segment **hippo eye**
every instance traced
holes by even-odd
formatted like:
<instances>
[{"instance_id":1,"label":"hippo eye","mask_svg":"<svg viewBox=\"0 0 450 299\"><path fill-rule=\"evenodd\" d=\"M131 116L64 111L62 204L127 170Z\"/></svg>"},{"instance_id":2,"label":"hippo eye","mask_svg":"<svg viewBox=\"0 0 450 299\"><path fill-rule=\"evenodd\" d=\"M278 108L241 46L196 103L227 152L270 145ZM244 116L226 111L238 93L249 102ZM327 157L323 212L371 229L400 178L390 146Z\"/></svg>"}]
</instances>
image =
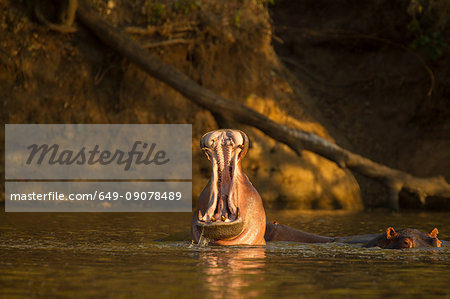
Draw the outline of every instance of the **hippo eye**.
<instances>
[{"instance_id":1,"label":"hippo eye","mask_svg":"<svg viewBox=\"0 0 450 299\"><path fill-rule=\"evenodd\" d=\"M410 240L409 239L405 239L404 241L403 239L403 243L402 241L404 247L407 248L412 248L414 247L414 243Z\"/></svg>"},{"instance_id":2,"label":"hippo eye","mask_svg":"<svg viewBox=\"0 0 450 299\"><path fill-rule=\"evenodd\" d=\"M216 136L214 139L213 137L210 141L209 139L209 145L210 147L214 147L214 146L216 143L218 139Z\"/></svg>"}]
</instances>

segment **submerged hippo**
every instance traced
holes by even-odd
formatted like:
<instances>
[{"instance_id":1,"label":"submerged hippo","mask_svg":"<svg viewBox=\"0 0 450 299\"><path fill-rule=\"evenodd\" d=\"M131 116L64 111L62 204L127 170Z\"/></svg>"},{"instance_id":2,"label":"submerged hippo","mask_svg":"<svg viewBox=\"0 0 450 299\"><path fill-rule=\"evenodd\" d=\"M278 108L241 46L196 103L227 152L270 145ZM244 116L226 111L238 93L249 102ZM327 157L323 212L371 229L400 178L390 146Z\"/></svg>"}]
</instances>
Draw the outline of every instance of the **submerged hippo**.
<instances>
[{"instance_id":1,"label":"submerged hippo","mask_svg":"<svg viewBox=\"0 0 450 299\"><path fill-rule=\"evenodd\" d=\"M427 234L414 230L414 233L399 231L398 236L391 238L396 235L394 230L389 230L389 235L364 235L339 238L333 238L311 234L277 223L266 223L266 216L261 197L241 169L241 161L247 152L249 145L249 140L246 134L239 130L221 129L204 134L200 141L200 147L212 164L212 174L209 182L202 192L198 201L198 206L193 215L191 226L191 236L196 243L203 239L210 244L221 245L264 245L266 241L289 241L309 243L320 243L333 242L374 244L376 246L387 244L385 248L403 248L399 245L405 240L404 236L413 242L414 246L424 243L429 244L423 236ZM436 243L440 245L440 241L434 236ZM438 233L433 230L427 237L431 237L433 232Z\"/></svg>"},{"instance_id":2,"label":"submerged hippo","mask_svg":"<svg viewBox=\"0 0 450 299\"><path fill-rule=\"evenodd\" d=\"M422 232L416 229L407 228L396 231L393 227L388 227L385 233L371 240L362 246L365 247L379 247L385 249L395 249L410 248L433 247L441 247L442 242L437 238L438 231L436 227L428 234Z\"/></svg>"}]
</instances>

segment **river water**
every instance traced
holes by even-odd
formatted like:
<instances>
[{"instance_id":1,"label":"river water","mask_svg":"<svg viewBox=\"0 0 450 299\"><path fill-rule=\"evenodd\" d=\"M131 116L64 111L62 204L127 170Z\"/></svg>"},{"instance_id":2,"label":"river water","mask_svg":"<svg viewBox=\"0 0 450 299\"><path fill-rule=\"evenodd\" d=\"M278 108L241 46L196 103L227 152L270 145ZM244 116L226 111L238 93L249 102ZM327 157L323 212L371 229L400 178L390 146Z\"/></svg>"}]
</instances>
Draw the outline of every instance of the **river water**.
<instances>
[{"instance_id":1,"label":"river water","mask_svg":"<svg viewBox=\"0 0 450 299\"><path fill-rule=\"evenodd\" d=\"M191 215L187 213L7 213L1 212L0 217L0 297L22 297L26 296L49 297L141 297L174 298L208 297L212 298L331 297L359 298L394 297L422 298L429 297L450 297L450 248L400 250L365 249L355 245L325 244L304 244L285 242L272 242L263 247L200 247L182 239L186 239ZM343 213L339 212L280 212L268 211L268 220L274 220L310 232L332 236L383 232L389 225L396 228L413 227L429 232L434 226L440 230L439 238L450 240L450 213L410 213L392 214L388 212ZM152 241L161 238L166 241Z\"/></svg>"}]
</instances>

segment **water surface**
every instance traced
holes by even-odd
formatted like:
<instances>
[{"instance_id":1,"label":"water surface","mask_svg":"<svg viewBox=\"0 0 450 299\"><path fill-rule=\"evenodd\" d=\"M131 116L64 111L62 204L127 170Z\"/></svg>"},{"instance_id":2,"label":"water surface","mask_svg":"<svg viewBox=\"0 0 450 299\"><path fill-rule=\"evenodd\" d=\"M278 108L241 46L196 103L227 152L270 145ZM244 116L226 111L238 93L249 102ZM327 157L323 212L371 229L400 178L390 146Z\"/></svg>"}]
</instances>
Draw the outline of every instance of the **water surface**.
<instances>
[{"instance_id":1,"label":"water surface","mask_svg":"<svg viewBox=\"0 0 450 299\"><path fill-rule=\"evenodd\" d=\"M200 297L225 298L257 297L261 298L280 297L404 297L450 297L450 248L401 250L364 249L356 245L328 244L303 244L287 242L273 242L261 247L200 247L183 240L187 235L191 215L187 213L3 213L0 217L0 295L4 297L36 296L41 297L67 296L72 297ZM441 239L450 240L450 213L411 213L393 214L386 212L352 214L331 212L269 212L267 220L274 220L314 233L335 236L383 232L389 225L396 228L413 227L426 231L438 226ZM166 238L165 242L154 242L160 238ZM174 238L179 241L166 241Z\"/></svg>"}]
</instances>

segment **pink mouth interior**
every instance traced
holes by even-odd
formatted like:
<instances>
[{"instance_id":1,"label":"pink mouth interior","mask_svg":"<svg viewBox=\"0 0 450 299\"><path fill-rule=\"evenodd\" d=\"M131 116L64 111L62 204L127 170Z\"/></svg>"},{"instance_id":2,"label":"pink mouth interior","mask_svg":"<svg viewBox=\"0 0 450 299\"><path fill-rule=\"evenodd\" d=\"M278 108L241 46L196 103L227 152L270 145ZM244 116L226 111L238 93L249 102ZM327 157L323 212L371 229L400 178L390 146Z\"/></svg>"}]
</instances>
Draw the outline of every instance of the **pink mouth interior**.
<instances>
[{"instance_id":1,"label":"pink mouth interior","mask_svg":"<svg viewBox=\"0 0 450 299\"><path fill-rule=\"evenodd\" d=\"M208 157L212 163L212 175L210 189L210 195L207 212L203 215L199 215L199 220L209 222L231 222L236 220L239 216L239 211L237 207L238 202L235 187L234 180L236 176L236 169L239 154L242 148L240 144L236 145L234 140L222 133L210 146L206 147Z\"/></svg>"}]
</instances>

